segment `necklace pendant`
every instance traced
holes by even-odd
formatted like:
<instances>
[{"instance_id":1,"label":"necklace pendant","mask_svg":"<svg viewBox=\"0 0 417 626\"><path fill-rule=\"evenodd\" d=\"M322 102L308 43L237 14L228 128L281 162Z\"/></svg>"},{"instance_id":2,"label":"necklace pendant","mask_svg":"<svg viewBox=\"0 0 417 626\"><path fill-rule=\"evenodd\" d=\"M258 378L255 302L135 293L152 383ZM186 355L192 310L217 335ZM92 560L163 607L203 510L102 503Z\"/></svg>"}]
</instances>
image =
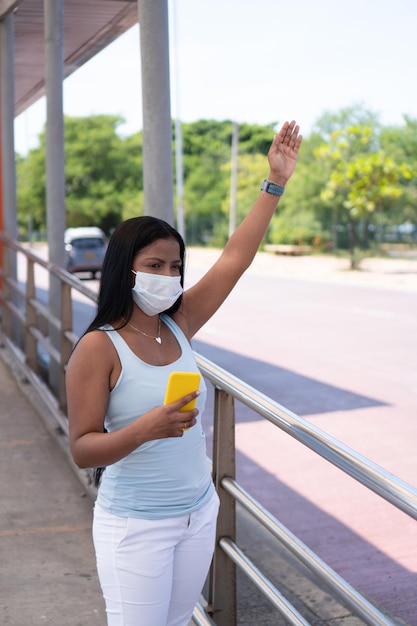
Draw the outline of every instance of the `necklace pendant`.
<instances>
[{"instance_id":1,"label":"necklace pendant","mask_svg":"<svg viewBox=\"0 0 417 626\"><path fill-rule=\"evenodd\" d=\"M160 336L156 337L155 336L155 341L159 344L161 344L162 343L161 338Z\"/></svg>"}]
</instances>

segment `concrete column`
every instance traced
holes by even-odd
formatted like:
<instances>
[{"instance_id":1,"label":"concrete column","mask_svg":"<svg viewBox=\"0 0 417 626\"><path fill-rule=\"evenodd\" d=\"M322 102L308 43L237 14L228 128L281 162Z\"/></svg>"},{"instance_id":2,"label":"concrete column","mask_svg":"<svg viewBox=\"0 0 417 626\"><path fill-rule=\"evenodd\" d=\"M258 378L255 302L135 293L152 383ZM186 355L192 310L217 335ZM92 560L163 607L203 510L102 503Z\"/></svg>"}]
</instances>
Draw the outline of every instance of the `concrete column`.
<instances>
[{"instance_id":1,"label":"concrete column","mask_svg":"<svg viewBox=\"0 0 417 626\"><path fill-rule=\"evenodd\" d=\"M63 21L64 7L63 0L44 0L45 75L46 83L47 114L46 125L46 206L49 258L51 262L59 266L64 266L65 259L64 234L66 221L65 208L65 177L64 144L63 97ZM61 297L60 282L50 275L49 296L49 310L55 318L60 319L61 309ZM51 358L49 368L49 384L56 396L60 398L61 388L60 364L55 363ZM60 352L61 344L61 333L50 323L49 334L50 343Z\"/></svg>"},{"instance_id":2,"label":"concrete column","mask_svg":"<svg viewBox=\"0 0 417 626\"><path fill-rule=\"evenodd\" d=\"M1 150L2 184L0 190L2 194L2 203L0 209L2 213L0 224L5 234L14 239L18 237L16 193L16 176L14 146L14 23L13 13L6 14L0 23L0 68L1 82L0 86L1 140ZM1 246L0 251L0 263L10 279L17 280L17 257L16 252ZM3 312L3 324L6 331L15 344L20 345L20 329L16 319L13 320L6 308ZM18 296L14 291L11 296L12 301L17 304ZM4 288L4 282L0 287Z\"/></svg>"},{"instance_id":3,"label":"concrete column","mask_svg":"<svg viewBox=\"0 0 417 626\"><path fill-rule=\"evenodd\" d=\"M66 221L65 210L65 181L63 101L63 0L44 0L45 71L47 108L46 131L46 204L49 256L50 260L57 265L63 266L65 261L64 250L64 234Z\"/></svg>"},{"instance_id":4,"label":"concrete column","mask_svg":"<svg viewBox=\"0 0 417 626\"><path fill-rule=\"evenodd\" d=\"M16 176L14 142L14 21L13 14L9 12L0 23L0 48L1 70L1 128L2 158L3 224L4 232L9 236L16 239L18 234L17 223L16 192Z\"/></svg>"},{"instance_id":5,"label":"concrete column","mask_svg":"<svg viewBox=\"0 0 417 626\"><path fill-rule=\"evenodd\" d=\"M174 225L172 154L172 136L170 94L169 39L167 0L138 0L142 78L143 124L143 166L145 214L161 218Z\"/></svg>"}]
</instances>

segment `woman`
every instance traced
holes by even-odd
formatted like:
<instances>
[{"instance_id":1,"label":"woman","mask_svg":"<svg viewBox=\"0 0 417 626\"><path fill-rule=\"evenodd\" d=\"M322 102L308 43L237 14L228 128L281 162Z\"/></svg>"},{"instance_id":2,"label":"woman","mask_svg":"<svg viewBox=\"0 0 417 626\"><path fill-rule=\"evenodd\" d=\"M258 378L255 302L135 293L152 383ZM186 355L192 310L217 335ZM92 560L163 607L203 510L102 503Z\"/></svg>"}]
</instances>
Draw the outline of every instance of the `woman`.
<instances>
[{"instance_id":1,"label":"woman","mask_svg":"<svg viewBox=\"0 0 417 626\"><path fill-rule=\"evenodd\" d=\"M297 124L286 122L272 143L268 154L269 174L251 211L230 238L219 259L199 282L183 293L184 261L184 243L178 232L164 221L150 217L133 218L121 224L111 237L103 266L97 314L71 355L66 374L71 452L78 467L105 467L94 511L93 533L99 577L105 601L109 626L187 626L204 583L213 554L218 500L211 477L200 417L204 404L206 389L203 381L198 391L187 395L179 401L163 405L169 373L173 371L198 371L190 344L191 339L218 309L254 258L287 182L293 173L302 139ZM196 398L196 409L184 412L180 409Z\"/></svg>"}]
</instances>

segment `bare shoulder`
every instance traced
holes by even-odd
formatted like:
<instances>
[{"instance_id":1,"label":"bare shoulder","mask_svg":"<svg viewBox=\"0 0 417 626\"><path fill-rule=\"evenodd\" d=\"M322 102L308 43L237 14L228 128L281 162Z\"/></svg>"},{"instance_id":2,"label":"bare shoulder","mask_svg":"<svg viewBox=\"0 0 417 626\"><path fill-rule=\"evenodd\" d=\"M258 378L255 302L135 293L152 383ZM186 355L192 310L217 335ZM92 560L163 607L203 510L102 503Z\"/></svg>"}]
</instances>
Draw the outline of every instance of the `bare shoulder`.
<instances>
[{"instance_id":1,"label":"bare shoulder","mask_svg":"<svg viewBox=\"0 0 417 626\"><path fill-rule=\"evenodd\" d=\"M76 366L88 371L92 367L102 370L111 370L117 361L116 353L112 343L104 331L98 330L94 330L81 337L74 350L69 360L67 371Z\"/></svg>"}]
</instances>

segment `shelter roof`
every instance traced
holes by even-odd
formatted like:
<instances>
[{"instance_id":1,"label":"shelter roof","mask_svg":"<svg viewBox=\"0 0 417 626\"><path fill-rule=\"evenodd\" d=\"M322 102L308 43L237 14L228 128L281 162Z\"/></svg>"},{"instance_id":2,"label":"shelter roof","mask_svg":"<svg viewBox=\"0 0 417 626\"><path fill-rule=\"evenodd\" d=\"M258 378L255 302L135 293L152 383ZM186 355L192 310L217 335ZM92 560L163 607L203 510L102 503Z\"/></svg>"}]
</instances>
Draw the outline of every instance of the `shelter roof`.
<instances>
[{"instance_id":1,"label":"shelter roof","mask_svg":"<svg viewBox=\"0 0 417 626\"><path fill-rule=\"evenodd\" d=\"M64 77L68 76L116 39L138 21L138 0L64 0ZM15 115L17 116L42 96L45 92L45 54L44 31L44 0L0 0L0 21L9 11L14 13L14 51Z\"/></svg>"}]
</instances>

